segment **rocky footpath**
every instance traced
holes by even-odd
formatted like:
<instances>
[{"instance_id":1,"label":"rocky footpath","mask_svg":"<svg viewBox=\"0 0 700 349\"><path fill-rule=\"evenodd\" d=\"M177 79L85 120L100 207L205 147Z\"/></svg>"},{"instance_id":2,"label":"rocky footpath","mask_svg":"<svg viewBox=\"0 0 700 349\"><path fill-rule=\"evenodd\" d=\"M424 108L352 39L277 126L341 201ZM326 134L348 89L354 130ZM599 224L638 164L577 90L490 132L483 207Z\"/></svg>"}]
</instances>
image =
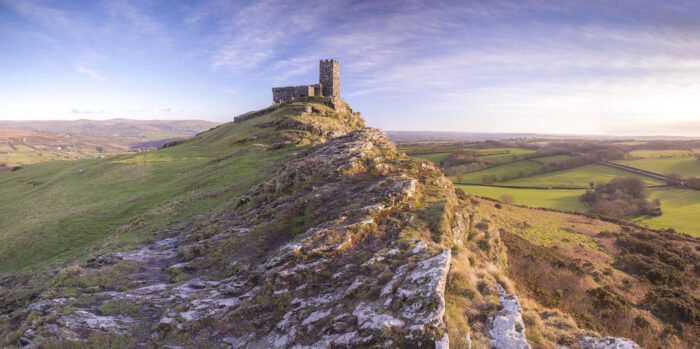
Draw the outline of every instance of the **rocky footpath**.
<instances>
[{"instance_id":1,"label":"rocky footpath","mask_svg":"<svg viewBox=\"0 0 700 349\"><path fill-rule=\"evenodd\" d=\"M431 164L409 159L399 154L383 133L374 129L360 129L300 151L268 179L238 199L224 216L201 218L216 220L224 232L203 237L199 231L162 233L159 241L141 249L101 256L92 264L75 269L73 278L127 262L135 265L138 272L129 276L131 282L126 289L76 285L77 294L67 297L39 299L14 315L35 318L23 330L16 343L28 347L38 347L45 343L58 341L91 342L98 338L130 337L127 346L144 347L163 345L253 348L394 347L449 347L444 317L445 309L444 291L452 253L428 233L421 206L430 197L454 197L451 186ZM461 235L461 220L452 229Z\"/></svg>"}]
</instances>

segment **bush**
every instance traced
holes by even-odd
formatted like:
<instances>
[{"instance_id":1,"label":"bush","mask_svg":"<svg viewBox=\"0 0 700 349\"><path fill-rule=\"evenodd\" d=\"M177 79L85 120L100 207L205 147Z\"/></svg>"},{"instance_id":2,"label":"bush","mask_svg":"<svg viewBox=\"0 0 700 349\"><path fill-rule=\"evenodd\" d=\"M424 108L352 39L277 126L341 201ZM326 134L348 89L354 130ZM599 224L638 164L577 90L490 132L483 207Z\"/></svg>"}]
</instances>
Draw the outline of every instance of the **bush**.
<instances>
[{"instance_id":1,"label":"bush","mask_svg":"<svg viewBox=\"0 0 700 349\"><path fill-rule=\"evenodd\" d=\"M660 204L658 200L651 201L647 200L648 194L648 190L646 185L641 179L634 177L616 177L606 184L600 184L593 190L587 190L581 197L582 201L589 203L589 213L597 214L615 217L636 216L648 215L653 216L661 215Z\"/></svg>"},{"instance_id":2,"label":"bush","mask_svg":"<svg viewBox=\"0 0 700 349\"><path fill-rule=\"evenodd\" d=\"M513 204L515 201L513 197L509 195L505 194L500 196L500 200L499 201L506 204Z\"/></svg>"},{"instance_id":3,"label":"bush","mask_svg":"<svg viewBox=\"0 0 700 349\"><path fill-rule=\"evenodd\" d=\"M624 304L620 300L618 296L603 288L599 287L600 288L590 289L585 292L592 300L594 306L598 309L603 309L607 310L620 311L624 309Z\"/></svg>"},{"instance_id":4,"label":"bush","mask_svg":"<svg viewBox=\"0 0 700 349\"><path fill-rule=\"evenodd\" d=\"M691 322L700 321L700 300L687 293L685 290L668 288L664 285L646 293L645 303L649 304L655 314L665 320L671 322Z\"/></svg>"},{"instance_id":5,"label":"bush","mask_svg":"<svg viewBox=\"0 0 700 349\"><path fill-rule=\"evenodd\" d=\"M498 180L498 176L494 174L483 175L483 180L484 184L493 184L497 182Z\"/></svg>"},{"instance_id":6,"label":"bush","mask_svg":"<svg viewBox=\"0 0 700 349\"><path fill-rule=\"evenodd\" d=\"M616 266L623 271L643 277L651 283L655 285L666 285L674 287L680 287L683 283L679 273L656 260L646 256L637 256L627 255L618 258L616 262Z\"/></svg>"}]
</instances>

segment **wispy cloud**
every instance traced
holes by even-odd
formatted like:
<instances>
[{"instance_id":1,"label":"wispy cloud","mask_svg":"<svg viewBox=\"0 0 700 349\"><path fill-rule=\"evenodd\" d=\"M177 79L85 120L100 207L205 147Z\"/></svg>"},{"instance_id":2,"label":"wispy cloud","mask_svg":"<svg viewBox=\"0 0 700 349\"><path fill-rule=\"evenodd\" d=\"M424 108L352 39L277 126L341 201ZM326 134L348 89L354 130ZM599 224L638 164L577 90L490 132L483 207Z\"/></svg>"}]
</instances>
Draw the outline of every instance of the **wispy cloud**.
<instances>
[{"instance_id":1,"label":"wispy cloud","mask_svg":"<svg viewBox=\"0 0 700 349\"><path fill-rule=\"evenodd\" d=\"M75 67L76 72L87 75L90 79L101 82L105 82L106 80L100 73L95 70L87 68L84 66L80 64L76 64Z\"/></svg>"},{"instance_id":2,"label":"wispy cloud","mask_svg":"<svg viewBox=\"0 0 700 349\"><path fill-rule=\"evenodd\" d=\"M224 87L226 88L222 88L222 92L225 94L230 95L237 95L239 93L236 89L228 87Z\"/></svg>"},{"instance_id":3,"label":"wispy cloud","mask_svg":"<svg viewBox=\"0 0 700 349\"><path fill-rule=\"evenodd\" d=\"M177 97L188 110L197 109L226 118L234 101L239 112L269 103L269 86L315 83L319 59L334 58L341 62L341 96L360 109L371 125L388 128L481 130L502 127L537 127L549 132L574 130L598 123L602 132L634 120L650 124L662 117L680 121L700 116L700 83L700 3L690 1L662 2L651 0L612 2L577 0L562 2L538 0L450 0L434 2L407 0L316 0L291 2L283 0L238 1L212 0L182 3L129 0L105 1L77 8L61 2L0 0L9 15L0 15L0 31L7 29L3 43L13 44L0 53L0 72L22 77L36 73L34 84L43 86L64 85L39 76L63 76L66 67L73 67L78 76L112 84L93 85L91 91L78 91L73 95L93 96L112 103L115 108L122 105L141 105L150 113L169 113L162 107ZM59 110L69 110L72 106L55 97ZM151 90L153 98L145 102L140 98ZM430 122L423 115L438 115Z\"/></svg>"},{"instance_id":4,"label":"wispy cloud","mask_svg":"<svg viewBox=\"0 0 700 349\"><path fill-rule=\"evenodd\" d=\"M72 114L102 114L105 112L102 110L98 110L100 111L94 110L83 109L79 109L73 108L75 109L71 109L70 112Z\"/></svg>"}]
</instances>

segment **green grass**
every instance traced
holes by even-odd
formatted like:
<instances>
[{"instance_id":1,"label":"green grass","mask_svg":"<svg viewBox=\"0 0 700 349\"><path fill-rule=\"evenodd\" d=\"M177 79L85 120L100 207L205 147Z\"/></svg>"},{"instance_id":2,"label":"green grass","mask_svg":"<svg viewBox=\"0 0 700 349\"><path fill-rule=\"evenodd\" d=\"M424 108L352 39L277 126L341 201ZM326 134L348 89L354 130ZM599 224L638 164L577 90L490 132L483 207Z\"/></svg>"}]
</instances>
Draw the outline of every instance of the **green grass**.
<instances>
[{"instance_id":1,"label":"green grass","mask_svg":"<svg viewBox=\"0 0 700 349\"><path fill-rule=\"evenodd\" d=\"M626 160L620 160L614 162L624 165L649 171L662 174L677 173L686 176L700 176L700 160L693 156L694 157L653 158Z\"/></svg>"},{"instance_id":2,"label":"green grass","mask_svg":"<svg viewBox=\"0 0 700 349\"><path fill-rule=\"evenodd\" d=\"M681 150L683 149L675 150L650 150L644 149L642 150L635 150L628 153L628 157L633 158L645 158L668 157L676 157L691 156L694 154L689 150Z\"/></svg>"},{"instance_id":3,"label":"green grass","mask_svg":"<svg viewBox=\"0 0 700 349\"><path fill-rule=\"evenodd\" d=\"M642 217L634 219L635 222L653 228L672 228L679 232L685 233L695 236L700 236L700 191L672 188L656 188L651 190L651 198L661 200L661 207L663 214L657 217Z\"/></svg>"},{"instance_id":4,"label":"green grass","mask_svg":"<svg viewBox=\"0 0 700 349\"><path fill-rule=\"evenodd\" d=\"M191 220L195 215L215 212L225 206L277 170L276 161L291 154L295 148L272 151L251 142L236 142L255 135L269 135L275 127L256 127L288 112L281 109L270 114L237 124L225 124L178 146L151 152L118 155L109 158L69 161L50 161L26 166L21 170L0 172L0 275L14 271L40 268L49 264L77 263L100 251L126 248L152 237L154 232L168 228L181 229L200 220ZM261 136L256 143L263 143L267 140Z\"/></svg>"},{"instance_id":5,"label":"green grass","mask_svg":"<svg viewBox=\"0 0 700 349\"><path fill-rule=\"evenodd\" d=\"M571 156L565 155L552 155L554 156L549 156L541 157L533 159L533 161L539 162L543 164L546 164L551 162L555 162L564 161L572 158Z\"/></svg>"},{"instance_id":6,"label":"green grass","mask_svg":"<svg viewBox=\"0 0 700 349\"><path fill-rule=\"evenodd\" d=\"M412 155L411 157L416 158L423 159L436 163L438 163L446 158L446 157L450 155L452 153L446 152L444 153L420 154L416 155Z\"/></svg>"},{"instance_id":7,"label":"green grass","mask_svg":"<svg viewBox=\"0 0 700 349\"><path fill-rule=\"evenodd\" d=\"M545 187L549 186L562 187L589 187L590 182L600 183L609 181L613 178L621 176L635 176L641 178L649 185L661 185L666 183L650 177L638 175L623 170L601 165L586 165L575 168L517 179L508 182L508 185L525 186L540 186Z\"/></svg>"},{"instance_id":8,"label":"green grass","mask_svg":"<svg viewBox=\"0 0 700 349\"><path fill-rule=\"evenodd\" d=\"M534 150L519 148L489 148L487 149L482 149L476 150L475 155L479 158L483 160L489 161L495 164L503 164L515 161L517 156L527 154L534 153Z\"/></svg>"},{"instance_id":9,"label":"green grass","mask_svg":"<svg viewBox=\"0 0 700 349\"><path fill-rule=\"evenodd\" d=\"M496 199L500 199L501 195L509 195L514 198L515 204L539 208L550 208L568 211L585 211L588 207L579 199L585 190L571 190L567 189L557 190L518 189L491 187L463 185L454 185L467 193Z\"/></svg>"},{"instance_id":10,"label":"green grass","mask_svg":"<svg viewBox=\"0 0 700 349\"><path fill-rule=\"evenodd\" d=\"M527 175L534 173L542 169L542 164L532 161L526 160L522 160L503 165L465 174L461 176L461 183L475 183L479 184L483 183L483 177L486 175L496 174L500 180L502 176L507 175L513 177L517 176L520 171ZM458 176L449 177L450 179L457 182Z\"/></svg>"},{"instance_id":11,"label":"green grass","mask_svg":"<svg viewBox=\"0 0 700 349\"><path fill-rule=\"evenodd\" d=\"M501 164L505 163L512 162L516 159L514 154L494 154L492 155L479 156L477 157L483 160L489 161L495 164Z\"/></svg>"},{"instance_id":12,"label":"green grass","mask_svg":"<svg viewBox=\"0 0 700 349\"><path fill-rule=\"evenodd\" d=\"M72 151L51 152L47 151L24 151L20 152L11 150L5 153L0 153L0 164L3 163L9 166L25 165L30 164L48 161L59 160L76 160L84 158L88 158L98 154L97 152L87 153Z\"/></svg>"},{"instance_id":13,"label":"green grass","mask_svg":"<svg viewBox=\"0 0 700 349\"><path fill-rule=\"evenodd\" d=\"M506 153L514 155L519 155L533 153L535 152L535 150L520 148L488 148L484 149L479 149L475 151L477 156L483 156L499 154L504 154Z\"/></svg>"}]
</instances>

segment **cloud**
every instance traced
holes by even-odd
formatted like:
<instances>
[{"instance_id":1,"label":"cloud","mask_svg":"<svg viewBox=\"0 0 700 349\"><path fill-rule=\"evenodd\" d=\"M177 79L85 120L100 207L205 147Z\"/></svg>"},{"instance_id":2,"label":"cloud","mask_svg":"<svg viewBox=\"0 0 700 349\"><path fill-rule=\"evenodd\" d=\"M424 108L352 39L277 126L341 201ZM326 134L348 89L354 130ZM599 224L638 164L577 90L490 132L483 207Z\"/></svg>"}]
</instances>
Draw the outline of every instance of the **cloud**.
<instances>
[{"instance_id":1,"label":"cloud","mask_svg":"<svg viewBox=\"0 0 700 349\"><path fill-rule=\"evenodd\" d=\"M75 70L79 73L84 74L88 76L93 80L101 82L105 82L106 80L101 74L96 71L92 69L87 68L82 65L78 64L75 65Z\"/></svg>"},{"instance_id":2,"label":"cloud","mask_svg":"<svg viewBox=\"0 0 700 349\"><path fill-rule=\"evenodd\" d=\"M72 114L103 114L104 112L103 110L95 111L97 110L78 109L74 109L76 108L70 110L71 115Z\"/></svg>"},{"instance_id":3,"label":"cloud","mask_svg":"<svg viewBox=\"0 0 700 349\"><path fill-rule=\"evenodd\" d=\"M109 24L115 27L114 31L125 31L131 33L133 37L140 38L145 35L152 39L152 44L157 44L163 42L171 42L172 40L163 22L159 21L149 14L144 6L148 6L149 2L122 0L112 0L108 1L104 1L103 5L107 13L112 19Z\"/></svg>"}]
</instances>

